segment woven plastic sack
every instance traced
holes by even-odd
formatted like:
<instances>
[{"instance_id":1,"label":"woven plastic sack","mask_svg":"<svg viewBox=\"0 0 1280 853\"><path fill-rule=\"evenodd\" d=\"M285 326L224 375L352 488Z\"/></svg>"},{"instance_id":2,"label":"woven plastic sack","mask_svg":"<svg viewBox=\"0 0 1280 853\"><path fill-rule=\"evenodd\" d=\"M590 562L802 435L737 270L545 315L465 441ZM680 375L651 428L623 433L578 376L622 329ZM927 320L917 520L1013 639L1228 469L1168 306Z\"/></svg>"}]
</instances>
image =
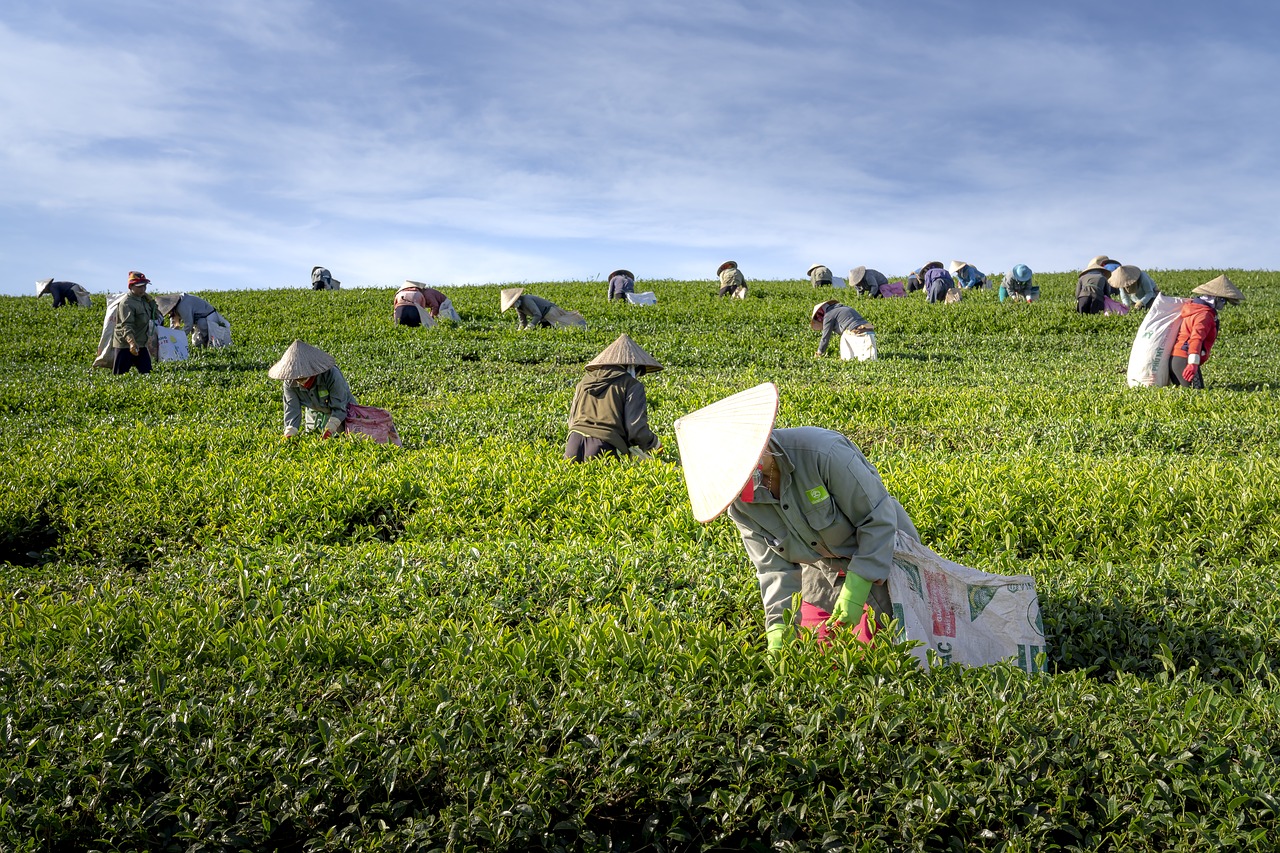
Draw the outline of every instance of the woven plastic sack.
<instances>
[{"instance_id":1,"label":"woven plastic sack","mask_svg":"<svg viewBox=\"0 0 1280 853\"><path fill-rule=\"evenodd\" d=\"M558 307L554 307L544 314L544 321L555 327L571 327L586 328L587 324L585 320L579 312L575 311L567 311Z\"/></svg>"},{"instance_id":2,"label":"woven plastic sack","mask_svg":"<svg viewBox=\"0 0 1280 853\"><path fill-rule=\"evenodd\" d=\"M629 292L625 294L627 301L631 304L648 306L657 304L656 292L649 291L640 293Z\"/></svg>"},{"instance_id":3,"label":"woven plastic sack","mask_svg":"<svg viewBox=\"0 0 1280 853\"><path fill-rule=\"evenodd\" d=\"M875 332L860 333L852 331L847 331L841 334L840 345L840 356L842 360L849 361L853 360L862 361L875 360L878 355Z\"/></svg>"},{"instance_id":4,"label":"woven plastic sack","mask_svg":"<svg viewBox=\"0 0 1280 853\"><path fill-rule=\"evenodd\" d=\"M1129 307L1109 297L1104 297L1104 315L1109 316L1123 316L1129 313Z\"/></svg>"},{"instance_id":5,"label":"woven plastic sack","mask_svg":"<svg viewBox=\"0 0 1280 853\"><path fill-rule=\"evenodd\" d=\"M906 295L904 283L899 280L888 282L880 287L880 293L881 297L902 297Z\"/></svg>"},{"instance_id":6,"label":"woven plastic sack","mask_svg":"<svg viewBox=\"0 0 1280 853\"><path fill-rule=\"evenodd\" d=\"M923 666L928 666L927 652L933 651L940 662L974 666L1010 661L1028 673L1041 671L1037 657L1047 650L1034 579L1027 575L1007 576L984 572L944 559L920 543L899 532L895 542L894 556L888 582L894 617L904 629L906 639L922 643L912 650Z\"/></svg>"},{"instance_id":7,"label":"woven plastic sack","mask_svg":"<svg viewBox=\"0 0 1280 853\"><path fill-rule=\"evenodd\" d=\"M158 357L160 361L183 361L188 359L188 344L186 332L156 324L156 332L159 343Z\"/></svg>"},{"instance_id":8,"label":"woven plastic sack","mask_svg":"<svg viewBox=\"0 0 1280 853\"><path fill-rule=\"evenodd\" d=\"M1129 387L1158 387L1168 384L1168 368L1180 324L1181 308L1186 299L1157 293L1138 329L1130 355L1127 372L1127 379Z\"/></svg>"},{"instance_id":9,"label":"woven plastic sack","mask_svg":"<svg viewBox=\"0 0 1280 853\"><path fill-rule=\"evenodd\" d=\"M381 444L391 443L399 446L403 446L395 426L391 414L384 409L354 404L349 404L346 418L343 428L345 432L364 435Z\"/></svg>"},{"instance_id":10,"label":"woven plastic sack","mask_svg":"<svg viewBox=\"0 0 1280 853\"><path fill-rule=\"evenodd\" d=\"M91 366L98 368L112 368L114 357L113 349L111 343L114 330L116 309L120 302L129 294L123 293L113 297L109 297L96 357Z\"/></svg>"},{"instance_id":11,"label":"woven plastic sack","mask_svg":"<svg viewBox=\"0 0 1280 853\"><path fill-rule=\"evenodd\" d=\"M213 347L222 347L231 345L231 333L229 322L219 313L215 311L207 316L208 334L208 344Z\"/></svg>"}]
</instances>

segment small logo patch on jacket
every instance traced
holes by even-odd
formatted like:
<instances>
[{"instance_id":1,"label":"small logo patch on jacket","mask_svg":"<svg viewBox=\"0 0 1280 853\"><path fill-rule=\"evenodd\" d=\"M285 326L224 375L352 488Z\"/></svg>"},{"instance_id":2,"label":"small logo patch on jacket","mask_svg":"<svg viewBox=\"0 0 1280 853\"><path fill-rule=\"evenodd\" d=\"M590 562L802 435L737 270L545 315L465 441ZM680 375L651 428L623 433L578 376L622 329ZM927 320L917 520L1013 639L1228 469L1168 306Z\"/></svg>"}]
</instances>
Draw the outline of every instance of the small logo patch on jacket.
<instances>
[{"instance_id":1,"label":"small logo patch on jacket","mask_svg":"<svg viewBox=\"0 0 1280 853\"><path fill-rule=\"evenodd\" d=\"M829 498L829 493L824 486L818 486L805 492L805 494L811 504L817 504Z\"/></svg>"}]
</instances>

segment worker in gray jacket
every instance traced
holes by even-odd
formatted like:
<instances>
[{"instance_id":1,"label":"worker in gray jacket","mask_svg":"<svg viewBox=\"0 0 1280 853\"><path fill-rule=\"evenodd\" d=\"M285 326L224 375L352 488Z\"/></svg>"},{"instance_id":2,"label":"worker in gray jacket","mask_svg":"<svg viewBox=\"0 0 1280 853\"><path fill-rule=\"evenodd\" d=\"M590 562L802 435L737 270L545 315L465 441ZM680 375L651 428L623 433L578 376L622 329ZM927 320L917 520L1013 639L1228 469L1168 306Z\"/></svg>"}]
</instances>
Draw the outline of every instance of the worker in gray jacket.
<instances>
[{"instance_id":1,"label":"worker in gray jacket","mask_svg":"<svg viewBox=\"0 0 1280 853\"><path fill-rule=\"evenodd\" d=\"M838 338L846 332L851 331L863 333L873 331L874 327L855 309L841 304L833 299L815 305L811 313L810 325L813 330L821 332L821 337L815 357L820 357L824 355L833 337Z\"/></svg>"},{"instance_id":2,"label":"worker in gray jacket","mask_svg":"<svg viewBox=\"0 0 1280 853\"><path fill-rule=\"evenodd\" d=\"M547 327L551 326L549 315L558 309L554 302L538 296L524 293L522 288L509 288L501 291L501 309L503 313L513 307L518 311L518 328L522 330L536 328L540 326Z\"/></svg>"},{"instance_id":3,"label":"worker in gray jacket","mask_svg":"<svg viewBox=\"0 0 1280 853\"><path fill-rule=\"evenodd\" d=\"M875 298L881 296L880 288L888 283L888 279L882 272L862 266L858 266L850 270L848 283L850 287L855 288L859 294Z\"/></svg>"},{"instance_id":4,"label":"worker in gray jacket","mask_svg":"<svg viewBox=\"0 0 1280 853\"><path fill-rule=\"evenodd\" d=\"M329 438L343 431L349 408L356 403L348 383L333 358L326 352L296 339L277 362L267 372L271 378L282 382L284 413L283 421L285 438L296 437L303 425L303 408L308 412L307 429L323 427L322 438Z\"/></svg>"},{"instance_id":5,"label":"worker in gray jacket","mask_svg":"<svg viewBox=\"0 0 1280 853\"><path fill-rule=\"evenodd\" d=\"M857 625L856 637L868 642L875 629L875 615L892 613L887 584L898 532L918 542L920 535L901 504L887 492L876 469L844 435L816 427L773 429L779 393L773 383L764 383L678 419L675 428L694 517L705 524L727 509L756 571L764 612L768 648L779 649L796 632L796 625L818 629L820 639L832 627ZM793 595L801 594L800 614L792 611Z\"/></svg>"},{"instance_id":6,"label":"worker in gray jacket","mask_svg":"<svg viewBox=\"0 0 1280 853\"><path fill-rule=\"evenodd\" d=\"M171 327L182 329L191 336L191 346L210 346L208 318L217 312L213 306L201 297L187 293L161 295L156 297L156 302L162 316L168 316Z\"/></svg>"}]
</instances>

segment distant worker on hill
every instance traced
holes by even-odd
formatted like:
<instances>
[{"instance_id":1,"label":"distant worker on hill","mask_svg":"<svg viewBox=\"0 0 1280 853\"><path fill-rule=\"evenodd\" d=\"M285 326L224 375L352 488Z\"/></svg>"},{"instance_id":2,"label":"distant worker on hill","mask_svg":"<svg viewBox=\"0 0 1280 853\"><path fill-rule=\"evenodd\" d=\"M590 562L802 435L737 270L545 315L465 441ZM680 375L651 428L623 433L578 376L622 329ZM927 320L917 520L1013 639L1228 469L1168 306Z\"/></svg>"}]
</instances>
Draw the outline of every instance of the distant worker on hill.
<instances>
[{"instance_id":1,"label":"distant worker on hill","mask_svg":"<svg viewBox=\"0 0 1280 853\"><path fill-rule=\"evenodd\" d=\"M833 280L833 273L827 266L820 264L814 264L808 269L806 274L810 277L812 287L832 286Z\"/></svg>"},{"instance_id":2,"label":"distant worker on hill","mask_svg":"<svg viewBox=\"0 0 1280 853\"><path fill-rule=\"evenodd\" d=\"M1079 276L1076 290L1077 312L1084 314L1099 314L1104 312L1106 299L1115 293L1108 281L1110 272L1106 265L1116 263L1105 256L1098 256L1091 260Z\"/></svg>"},{"instance_id":3,"label":"distant worker on hill","mask_svg":"<svg viewBox=\"0 0 1280 853\"><path fill-rule=\"evenodd\" d=\"M877 471L856 446L840 433L814 427L773 429L779 395L774 383L764 383L688 414L674 423L694 519L706 524L727 510L755 567L764 610L767 642L769 649L779 649L796 634L796 624L817 629L820 640L839 627L851 627L857 639L869 643L876 628L876 615L893 616L887 583L898 531L919 542L919 534L901 504L887 493ZM791 613L793 597L800 594L800 613Z\"/></svg>"},{"instance_id":4,"label":"distant worker on hill","mask_svg":"<svg viewBox=\"0 0 1280 853\"><path fill-rule=\"evenodd\" d=\"M358 405L348 384L332 356L322 350L296 339L268 372L268 377L283 382L284 435L287 440L298 436L303 428L307 431L322 430L321 439L328 439L341 433L363 434L379 443L402 445L391 415L383 409Z\"/></svg>"},{"instance_id":5,"label":"distant worker on hill","mask_svg":"<svg viewBox=\"0 0 1280 853\"><path fill-rule=\"evenodd\" d=\"M724 297L732 297L740 299L745 299L747 295L747 286L745 278L736 261L726 261L718 267L717 272L720 282L719 296Z\"/></svg>"},{"instance_id":6,"label":"distant worker on hill","mask_svg":"<svg viewBox=\"0 0 1280 853\"><path fill-rule=\"evenodd\" d=\"M1175 339L1170 362L1170 381L1185 387L1204 389L1201 367L1207 361L1218 334L1218 313L1225 304L1239 305L1244 299L1244 295L1226 275L1221 275L1192 290L1193 297L1182 304L1177 335Z\"/></svg>"},{"instance_id":7,"label":"distant worker on hill","mask_svg":"<svg viewBox=\"0 0 1280 853\"><path fill-rule=\"evenodd\" d=\"M952 291L955 286L954 280L948 271L938 262L934 262L921 269L920 277L925 294L927 303L940 303L954 301ZM958 289L954 295L959 296Z\"/></svg>"},{"instance_id":8,"label":"distant worker on hill","mask_svg":"<svg viewBox=\"0 0 1280 853\"><path fill-rule=\"evenodd\" d=\"M822 333L815 357L823 357L832 338L838 338L847 332L863 334L873 331L874 327L858 312L851 307L840 304L835 298L816 305L812 308L810 324L812 329Z\"/></svg>"},{"instance_id":9,"label":"distant worker on hill","mask_svg":"<svg viewBox=\"0 0 1280 853\"><path fill-rule=\"evenodd\" d=\"M518 328L522 330L542 327L563 326L586 327L586 322L578 312L566 311L547 299L531 294L525 294L523 288L509 288L501 291L500 298L501 311L504 313L512 307L516 308L518 316Z\"/></svg>"},{"instance_id":10,"label":"distant worker on hill","mask_svg":"<svg viewBox=\"0 0 1280 853\"><path fill-rule=\"evenodd\" d=\"M417 288L422 295L425 302L426 308L432 319L438 320L442 318L455 323L461 323L461 318L448 296L439 290L419 282L406 280L402 288L412 287Z\"/></svg>"},{"instance_id":11,"label":"distant worker on hill","mask_svg":"<svg viewBox=\"0 0 1280 853\"><path fill-rule=\"evenodd\" d=\"M341 282L333 278L329 270L320 266L313 266L311 273L311 289L316 290L338 290Z\"/></svg>"},{"instance_id":12,"label":"distant worker on hill","mask_svg":"<svg viewBox=\"0 0 1280 853\"><path fill-rule=\"evenodd\" d=\"M1007 297L1016 302L1023 302L1030 303L1039 299L1040 291L1039 287L1033 284L1033 272L1026 264L1016 264L1010 272L1006 274L997 294L999 301L1003 302Z\"/></svg>"},{"instance_id":13,"label":"distant worker on hill","mask_svg":"<svg viewBox=\"0 0 1280 853\"><path fill-rule=\"evenodd\" d=\"M149 373L152 367L152 348L159 348L156 326L162 318L155 299L146 290L150 282L142 272L132 271L128 274L128 294L116 302L114 313L114 329L112 333L112 346L114 350L112 369L115 375L126 374L132 368L141 374Z\"/></svg>"},{"instance_id":14,"label":"distant worker on hill","mask_svg":"<svg viewBox=\"0 0 1280 853\"><path fill-rule=\"evenodd\" d=\"M932 269L943 269L942 263L938 261L932 261L911 272L906 279L906 289L908 293L926 289L924 279L927 272Z\"/></svg>"},{"instance_id":15,"label":"distant worker on hill","mask_svg":"<svg viewBox=\"0 0 1280 853\"><path fill-rule=\"evenodd\" d=\"M886 276L877 270L871 269L864 266L859 266L850 270L848 282L849 286L856 289L860 296L868 296L876 299L881 296L881 288L889 284Z\"/></svg>"},{"instance_id":16,"label":"distant worker on hill","mask_svg":"<svg viewBox=\"0 0 1280 853\"><path fill-rule=\"evenodd\" d=\"M36 298L46 294L52 296L54 309L67 305L81 307L90 307L92 303L91 297L86 289L74 282L58 281L51 278L36 282Z\"/></svg>"},{"instance_id":17,"label":"distant worker on hill","mask_svg":"<svg viewBox=\"0 0 1280 853\"><path fill-rule=\"evenodd\" d=\"M649 454L661 451L661 442L648 425L646 390L638 377L662 370L662 365L624 333L586 365L586 373L575 389L569 415L569 430L564 455L565 460L579 462L601 455L627 455L634 446Z\"/></svg>"},{"instance_id":18,"label":"distant worker on hill","mask_svg":"<svg viewBox=\"0 0 1280 853\"><path fill-rule=\"evenodd\" d=\"M1158 287L1152 278L1137 266L1129 265L1121 265L1110 272L1108 283L1118 295L1121 302L1126 306L1148 308L1159 292Z\"/></svg>"},{"instance_id":19,"label":"distant worker on hill","mask_svg":"<svg viewBox=\"0 0 1280 853\"><path fill-rule=\"evenodd\" d=\"M411 327L434 327L436 323L429 310L423 288L415 283L407 282L397 290L393 298L393 322L398 325L403 325Z\"/></svg>"},{"instance_id":20,"label":"distant worker on hill","mask_svg":"<svg viewBox=\"0 0 1280 853\"><path fill-rule=\"evenodd\" d=\"M210 328L210 318L216 316L220 317L216 309L204 299L193 294L185 293L165 294L156 297L157 306L162 316L168 317L172 328L181 329L191 336L190 340L191 346L206 347L211 345Z\"/></svg>"},{"instance_id":21,"label":"distant worker on hill","mask_svg":"<svg viewBox=\"0 0 1280 853\"><path fill-rule=\"evenodd\" d=\"M619 269L610 273L608 279L608 297L610 301L627 299L627 293L635 293L635 276L629 270Z\"/></svg>"},{"instance_id":22,"label":"distant worker on hill","mask_svg":"<svg viewBox=\"0 0 1280 853\"><path fill-rule=\"evenodd\" d=\"M987 276L972 265L958 260L953 260L948 267L954 281L960 288L965 289L986 288L988 283Z\"/></svg>"}]
</instances>

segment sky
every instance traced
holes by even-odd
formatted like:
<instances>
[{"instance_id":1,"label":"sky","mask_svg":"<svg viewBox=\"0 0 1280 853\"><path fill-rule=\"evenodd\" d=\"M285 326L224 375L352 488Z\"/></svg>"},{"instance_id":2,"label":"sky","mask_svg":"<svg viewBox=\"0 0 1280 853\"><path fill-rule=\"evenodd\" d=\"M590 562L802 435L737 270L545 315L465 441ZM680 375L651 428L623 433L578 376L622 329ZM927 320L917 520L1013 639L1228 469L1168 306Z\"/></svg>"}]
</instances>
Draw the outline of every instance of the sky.
<instances>
[{"instance_id":1,"label":"sky","mask_svg":"<svg viewBox=\"0 0 1280 853\"><path fill-rule=\"evenodd\" d=\"M963 260L992 273L1024 262L1037 271L1075 270L1100 253L1149 269L1277 268L1280 170L1280 4L1259 0L1028 3L1015 0L647 0L111 0L4 0L0 16L0 295L30 295L38 278L77 281L94 293L121 291L130 269L146 272L156 291L308 286L311 266L325 265L345 286L395 286L406 278L437 285L599 280L621 267L644 279L712 280L721 261L735 259L748 279L801 279L815 262L842 274L861 264L898 277L930 260Z\"/></svg>"}]
</instances>

